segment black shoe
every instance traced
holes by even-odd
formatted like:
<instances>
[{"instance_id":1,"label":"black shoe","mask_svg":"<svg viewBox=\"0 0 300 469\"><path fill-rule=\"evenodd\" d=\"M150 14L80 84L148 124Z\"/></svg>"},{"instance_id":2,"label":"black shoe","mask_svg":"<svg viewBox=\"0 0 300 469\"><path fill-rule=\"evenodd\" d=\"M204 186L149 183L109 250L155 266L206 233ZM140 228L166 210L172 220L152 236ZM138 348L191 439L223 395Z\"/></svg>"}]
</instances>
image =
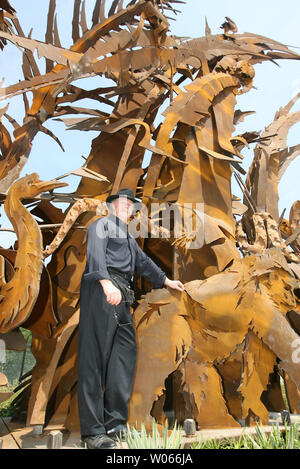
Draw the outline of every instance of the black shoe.
<instances>
[{"instance_id":1,"label":"black shoe","mask_svg":"<svg viewBox=\"0 0 300 469\"><path fill-rule=\"evenodd\" d=\"M132 431L128 432L128 428L124 425L120 424L121 425L118 425L112 429L108 430L107 433L108 436L115 441L116 441L119 439L122 441L126 441L126 437L130 434L131 437L134 438L134 432ZM139 432L138 432L139 434L141 433Z\"/></svg>"},{"instance_id":2,"label":"black shoe","mask_svg":"<svg viewBox=\"0 0 300 469\"><path fill-rule=\"evenodd\" d=\"M112 449L117 447L115 441L104 434L100 434L98 435L94 435L83 437L82 440L87 446L88 449Z\"/></svg>"}]
</instances>

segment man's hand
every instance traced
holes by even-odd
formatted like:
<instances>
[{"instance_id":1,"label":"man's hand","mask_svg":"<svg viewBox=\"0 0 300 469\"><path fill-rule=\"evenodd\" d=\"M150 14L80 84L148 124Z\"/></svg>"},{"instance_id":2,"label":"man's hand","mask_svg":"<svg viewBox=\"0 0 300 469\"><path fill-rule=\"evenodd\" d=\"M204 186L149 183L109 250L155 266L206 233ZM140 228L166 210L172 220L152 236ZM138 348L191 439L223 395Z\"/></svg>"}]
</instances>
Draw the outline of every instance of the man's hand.
<instances>
[{"instance_id":1,"label":"man's hand","mask_svg":"<svg viewBox=\"0 0 300 469\"><path fill-rule=\"evenodd\" d=\"M108 279L101 279L103 280L99 280L99 281L103 288L104 292L105 293L107 302L111 304L116 306L121 302L122 296L121 291Z\"/></svg>"},{"instance_id":2,"label":"man's hand","mask_svg":"<svg viewBox=\"0 0 300 469\"><path fill-rule=\"evenodd\" d=\"M178 280L170 280L170 279L166 277L164 284L166 286L170 287L170 288L178 290L182 292L183 290L184 292L184 285Z\"/></svg>"}]
</instances>

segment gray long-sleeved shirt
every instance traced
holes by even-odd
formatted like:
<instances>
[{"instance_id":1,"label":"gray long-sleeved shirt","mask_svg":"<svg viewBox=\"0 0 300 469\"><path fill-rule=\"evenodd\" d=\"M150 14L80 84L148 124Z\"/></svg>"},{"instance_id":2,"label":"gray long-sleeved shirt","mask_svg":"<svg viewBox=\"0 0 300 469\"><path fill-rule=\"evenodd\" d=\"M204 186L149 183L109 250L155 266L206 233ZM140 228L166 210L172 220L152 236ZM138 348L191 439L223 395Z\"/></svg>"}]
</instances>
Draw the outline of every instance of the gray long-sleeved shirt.
<instances>
[{"instance_id":1,"label":"gray long-sleeved shirt","mask_svg":"<svg viewBox=\"0 0 300 469\"><path fill-rule=\"evenodd\" d=\"M126 223L112 213L107 216L99 219L90 225L87 231L87 245L86 252L87 258L85 270L83 274L83 279L94 279L98 280L105 279L111 279L107 267L112 267L121 271L128 273L132 276L135 270L140 275L146 278L153 284L154 288L162 288L166 279L166 275L159 266L157 266L154 261L144 253L137 243L135 239L128 231L128 227Z\"/></svg>"}]
</instances>

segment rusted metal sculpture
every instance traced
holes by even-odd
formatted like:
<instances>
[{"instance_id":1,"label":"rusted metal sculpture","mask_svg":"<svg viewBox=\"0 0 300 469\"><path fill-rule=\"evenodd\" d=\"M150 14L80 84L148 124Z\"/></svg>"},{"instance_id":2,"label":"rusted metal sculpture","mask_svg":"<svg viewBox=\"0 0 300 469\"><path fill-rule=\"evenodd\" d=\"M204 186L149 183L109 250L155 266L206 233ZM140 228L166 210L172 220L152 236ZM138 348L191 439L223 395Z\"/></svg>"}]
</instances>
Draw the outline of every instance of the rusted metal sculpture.
<instances>
[{"instance_id":1,"label":"rusted metal sculpture","mask_svg":"<svg viewBox=\"0 0 300 469\"><path fill-rule=\"evenodd\" d=\"M173 228L166 237L143 237L138 241L171 278L180 278L186 285L183 293L160 289L152 290L146 281L136 278L135 287L139 299L134 312L138 343L138 363L130 410L130 423L150 423L153 416L161 423L169 416L182 423L185 418L194 418L200 427L230 427L259 420L267 423L269 410L280 410L284 407L280 386L280 376L284 379L290 410L299 413L300 397L300 374L294 350L300 339L299 313L299 200L292 206L289 221L278 215L278 184L287 166L300 152L299 145L288 149L286 139L289 128L300 119L299 114L290 112L298 96L278 112L273 123L260 135L254 132L234 137L235 125L249 113L236 110L237 96L251 89L255 74L254 64L277 59L300 59L299 55L276 41L248 33L239 35L234 20L226 17L223 34L213 35L206 23L206 37L190 40L171 37L166 12L176 13L177 0L131 0L126 7L121 0L113 0L106 18L104 1L96 0L91 27L87 25L84 0L74 0L73 45L68 49L61 47L55 15L55 0L50 0L45 43L25 37L14 10L7 1L0 0L0 44L3 48L8 40L23 50L23 81L2 89L0 99L23 95L26 116L20 126L7 113L7 107L0 110L0 181L1 201L18 237L14 250L1 248L0 332L6 337L20 325L33 332L32 349L37 364L25 382L21 398L27 410L27 424L55 426L70 429L78 426L76 387L76 359L80 280L85 264L85 228L106 211L104 201L109 193L129 186L149 210L153 202L164 203L159 213L167 212L171 203L180 209L192 203L190 211L185 214L191 226L200 216L202 223L200 242L193 228L176 237ZM41 181L36 173L20 178L20 173L30 155L33 139L41 131L58 140L43 124L51 118L63 120L69 129L100 132L92 143L90 154L83 166L70 172L82 178L75 193L52 192L63 185L59 180ZM97 75L114 80L115 86L86 90L72 84L75 79ZM252 165L243 183L242 148L257 142ZM112 108L110 112L76 106L76 101L87 97ZM231 195L231 180L234 174L244 191L243 204ZM41 75L33 54L46 59L46 73ZM155 118L166 100L170 104L163 113L164 121L156 127ZM15 127L14 136L10 135L4 123L6 117ZM143 160L146 149L152 153L149 165L143 169ZM69 204L65 213L52 204L63 201ZM149 220L140 214L136 219L144 228ZM194 208L198 203L204 208L200 213ZM46 268L44 261L50 254L51 259ZM31 105L27 97L28 93L32 94Z\"/></svg>"}]
</instances>

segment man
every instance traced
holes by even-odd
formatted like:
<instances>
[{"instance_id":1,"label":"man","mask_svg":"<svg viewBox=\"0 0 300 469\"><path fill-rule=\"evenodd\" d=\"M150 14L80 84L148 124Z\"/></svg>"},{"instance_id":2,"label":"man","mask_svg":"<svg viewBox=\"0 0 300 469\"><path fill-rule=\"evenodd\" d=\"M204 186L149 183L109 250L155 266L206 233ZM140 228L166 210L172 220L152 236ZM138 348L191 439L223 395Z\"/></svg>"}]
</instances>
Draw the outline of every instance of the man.
<instances>
[{"instance_id":1,"label":"man","mask_svg":"<svg viewBox=\"0 0 300 469\"><path fill-rule=\"evenodd\" d=\"M96 220L87 230L87 260L80 287L80 314L78 344L78 404L82 439L90 449L105 448L116 448L116 435L126 431L126 424L128 416L128 404L132 389L137 353L135 332L129 303L126 298L134 271L151 281L156 289L166 286L183 292L184 286L180 281L168 279L165 273L144 253L128 230L127 224L135 206L139 203L130 189L120 189L118 193L107 197L106 202L111 205L112 211L108 216Z\"/></svg>"}]
</instances>

